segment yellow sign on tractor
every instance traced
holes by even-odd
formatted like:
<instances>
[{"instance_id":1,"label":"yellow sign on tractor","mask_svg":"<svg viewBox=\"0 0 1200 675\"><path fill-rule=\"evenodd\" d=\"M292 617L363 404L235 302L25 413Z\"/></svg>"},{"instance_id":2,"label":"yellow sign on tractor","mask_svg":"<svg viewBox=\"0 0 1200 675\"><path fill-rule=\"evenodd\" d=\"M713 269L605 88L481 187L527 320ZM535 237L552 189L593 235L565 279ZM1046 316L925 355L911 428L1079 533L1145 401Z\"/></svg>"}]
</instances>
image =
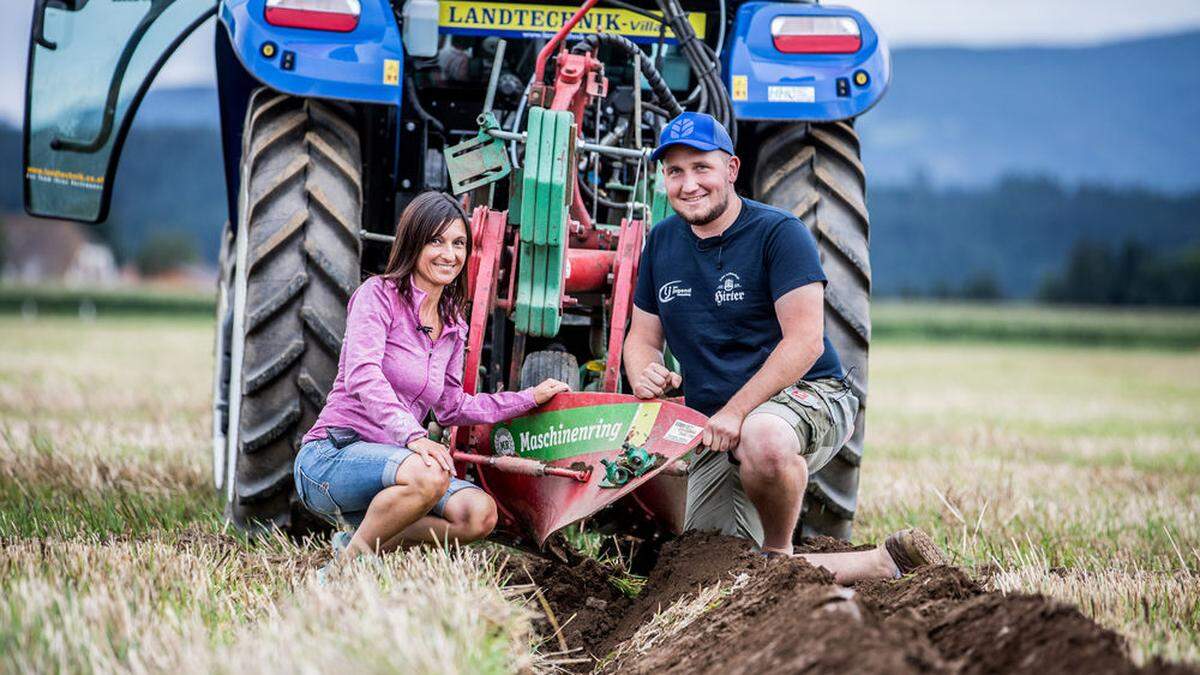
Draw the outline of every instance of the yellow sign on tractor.
<instances>
[{"instance_id":1,"label":"yellow sign on tractor","mask_svg":"<svg viewBox=\"0 0 1200 675\"><path fill-rule=\"evenodd\" d=\"M499 35L507 32L516 37L550 36L560 29L578 9L578 6L525 3L507 3L475 2L464 0L444 0L440 3L439 28L444 32L469 35L474 34ZM577 34L609 33L622 35L636 40L659 40L661 25L658 21L626 9L606 7L597 7L590 10L572 31ZM690 12L687 19L700 39L706 37L704 13ZM663 35L666 42L674 42L675 34L668 29Z\"/></svg>"}]
</instances>

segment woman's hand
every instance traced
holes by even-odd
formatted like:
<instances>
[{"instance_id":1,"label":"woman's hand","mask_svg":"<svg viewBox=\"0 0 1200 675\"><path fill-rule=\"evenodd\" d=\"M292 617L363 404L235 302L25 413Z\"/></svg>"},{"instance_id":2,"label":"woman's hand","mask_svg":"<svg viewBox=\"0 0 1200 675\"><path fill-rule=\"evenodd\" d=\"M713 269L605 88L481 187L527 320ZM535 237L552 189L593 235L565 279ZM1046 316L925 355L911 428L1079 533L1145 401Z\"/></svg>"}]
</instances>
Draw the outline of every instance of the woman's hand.
<instances>
[{"instance_id":1,"label":"woman's hand","mask_svg":"<svg viewBox=\"0 0 1200 675\"><path fill-rule=\"evenodd\" d=\"M570 391L569 385L552 378L548 378L534 388L533 393L535 401L538 405L542 405L550 400L559 393Z\"/></svg>"},{"instance_id":2,"label":"woman's hand","mask_svg":"<svg viewBox=\"0 0 1200 675\"><path fill-rule=\"evenodd\" d=\"M436 464L454 476L453 459L449 448L426 437L421 437L409 443L407 447L421 457L427 466L432 466Z\"/></svg>"}]
</instances>

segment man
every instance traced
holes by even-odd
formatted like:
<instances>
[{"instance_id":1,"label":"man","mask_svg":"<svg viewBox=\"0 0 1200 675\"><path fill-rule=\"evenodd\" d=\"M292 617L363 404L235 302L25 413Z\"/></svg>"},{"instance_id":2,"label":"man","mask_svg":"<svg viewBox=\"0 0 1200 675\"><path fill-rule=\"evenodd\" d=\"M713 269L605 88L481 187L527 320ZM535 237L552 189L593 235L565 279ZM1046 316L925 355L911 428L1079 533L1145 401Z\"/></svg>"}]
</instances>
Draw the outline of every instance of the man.
<instances>
[{"instance_id":1,"label":"man","mask_svg":"<svg viewBox=\"0 0 1200 675\"><path fill-rule=\"evenodd\" d=\"M830 460L851 434L859 401L845 383L840 359L824 332L823 305L825 278L813 237L799 219L782 210L739 197L733 188L741 165L727 131L708 114L683 112L663 129L652 159L662 162L668 200L676 213L651 228L641 260L630 331L625 343L624 362L635 396L653 399L682 384L688 405L710 417L702 433L702 452L690 469L685 528L714 530L755 540L766 555L789 555L809 475ZM870 578L889 578L942 558L929 536L917 529L896 533L875 550L838 554L807 555L809 561L833 571L842 584ZM663 366L664 339L680 362L683 378Z\"/></svg>"}]
</instances>

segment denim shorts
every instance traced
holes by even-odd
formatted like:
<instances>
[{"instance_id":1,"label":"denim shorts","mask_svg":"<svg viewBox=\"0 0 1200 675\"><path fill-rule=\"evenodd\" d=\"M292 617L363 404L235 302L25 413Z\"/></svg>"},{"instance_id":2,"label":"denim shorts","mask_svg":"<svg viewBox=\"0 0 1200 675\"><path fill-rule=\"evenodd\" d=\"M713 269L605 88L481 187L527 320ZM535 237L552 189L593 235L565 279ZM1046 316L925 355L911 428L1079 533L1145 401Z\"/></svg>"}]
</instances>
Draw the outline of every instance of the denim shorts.
<instances>
[{"instance_id":1,"label":"denim shorts","mask_svg":"<svg viewBox=\"0 0 1200 675\"><path fill-rule=\"evenodd\" d=\"M371 501L380 491L395 484L395 474L402 462L416 453L406 447L359 441L338 449L327 439L316 439L303 445L294 462L294 478L298 497L308 510L334 525L356 527L362 522ZM468 481L452 477L451 484L429 514L444 518L444 510L450 497L460 490L479 487Z\"/></svg>"}]
</instances>

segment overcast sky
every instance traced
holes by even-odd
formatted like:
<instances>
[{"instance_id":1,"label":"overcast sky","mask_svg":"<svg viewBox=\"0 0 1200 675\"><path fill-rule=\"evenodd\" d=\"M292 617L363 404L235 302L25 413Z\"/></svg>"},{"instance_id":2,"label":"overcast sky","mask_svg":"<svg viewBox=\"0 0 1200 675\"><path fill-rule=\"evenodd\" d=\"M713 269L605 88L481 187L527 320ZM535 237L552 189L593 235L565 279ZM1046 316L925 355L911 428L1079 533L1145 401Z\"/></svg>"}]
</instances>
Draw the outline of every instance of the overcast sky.
<instances>
[{"instance_id":1,"label":"overcast sky","mask_svg":"<svg viewBox=\"0 0 1200 675\"><path fill-rule=\"evenodd\" d=\"M845 0L831 4L849 5L862 11L894 47L945 45L988 47L1027 45L1088 45L1147 36L1200 29L1200 0L1145 0L1135 3L1128 0ZM0 27L0 120L17 123L21 120L29 21L34 0L0 0L5 6ZM160 74L156 86L171 86L212 81L212 22L188 39ZM554 4L574 4L565 1Z\"/></svg>"}]
</instances>

